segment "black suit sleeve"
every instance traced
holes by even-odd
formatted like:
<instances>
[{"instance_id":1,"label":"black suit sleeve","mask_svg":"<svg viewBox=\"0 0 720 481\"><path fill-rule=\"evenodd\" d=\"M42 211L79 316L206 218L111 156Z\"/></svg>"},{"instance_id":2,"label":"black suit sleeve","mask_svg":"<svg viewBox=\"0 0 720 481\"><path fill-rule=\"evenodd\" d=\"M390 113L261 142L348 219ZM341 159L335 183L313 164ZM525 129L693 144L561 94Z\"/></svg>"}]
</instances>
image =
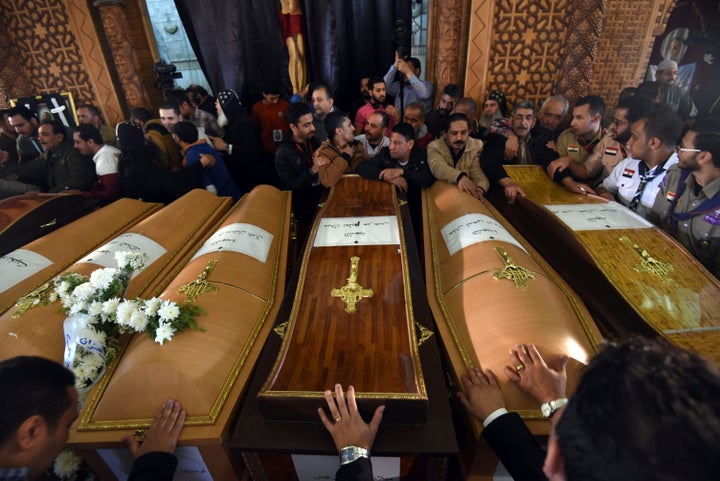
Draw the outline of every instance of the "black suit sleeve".
<instances>
[{"instance_id":1,"label":"black suit sleeve","mask_svg":"<svg viewBox=\"0 0 720 481\"><path fill-rule=\"evenodd\" d=\"M481 168L488 178L493 183L498 183L501 178L509 177L503 166L505 145L506 140L504 136L497 134L490 134L486 141L480 159Z\"/></svg>"},{"instance_id":2,"label":"black suit sleeve","mask_svg":"<svg viewBox=\"0 0 720 481\"><path fill-rule=\"evenodd\" d=\"M174 455L166 452L151 452L143 455L136 459L133 466L127 481L172 481L173 479L178 462Z\"/></svg>"},{"instance_id":3,"label":"black suit sleeve","mask_svg":"<svg viewBox=\"0 0 720 481\"><path fill-rule=\"evenodd\" d=\"M497 418L482 431L482 436L498 456L514 480L533 481L546 481L547 479L542 470L546 453L528 429L525 424L517 413L507 413Z\"/></svg>"},{"instance_id":4,"label":"black suit sleeve","mask_svg":"<svg viewBox=\"0 0 720 481\"><path fill-rule=\"evenodd\" d=\"M367 458L362 457L354 461L340 467L336 474L335 481L373 481L372 462Z\"/></svg>"},{"instance_id":5,"label":"black suit sleeve","mask_svg":"<svg viewBox=\"0 0 720 481\"><path fill-rule=\"evenodd\" d=\"M373 180L379 180L380 172L385 169L383 162L383 156L379 154L361 162L355 167L355 173L366 179Z\"/></svg>"}]
</instances>

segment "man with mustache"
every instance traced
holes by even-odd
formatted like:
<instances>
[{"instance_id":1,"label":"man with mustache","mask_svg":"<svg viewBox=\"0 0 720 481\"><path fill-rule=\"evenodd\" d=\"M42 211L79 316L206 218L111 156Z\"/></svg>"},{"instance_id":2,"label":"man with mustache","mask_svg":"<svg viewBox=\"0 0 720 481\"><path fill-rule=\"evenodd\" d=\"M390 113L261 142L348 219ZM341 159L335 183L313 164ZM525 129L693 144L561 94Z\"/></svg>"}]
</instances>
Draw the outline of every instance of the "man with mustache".
<instances>
[{"instance_id":1,"label":"man with mustache","mask_svg":"<svg viewBox=\"0 0 720 481\"><path fill-rule=\"evenodd\" d=\"M448 115L453 111L455 104L461 96L460 89L456 84L448 84L442 89L437 108L428 113L425 120L429 130L434 139L440 138Z\"/></svg>"},{"instance_id":2,"label":"man with mustache","mask_svg":"<svg viewBox=\"0 0 720 481\"><path fill-rule=\"evenodd\" d=\"M445 181L457 185L460 191L479 199L483 197L489 186L489 181L480 166L479 157L482 151L483 145L482 141L469 137L469 123L467 117L463 114L457 113L449 116L447 120L443 137L430 143L427 150L428 161L431 171L436 179Z\"/></svg>"}]
</instances>

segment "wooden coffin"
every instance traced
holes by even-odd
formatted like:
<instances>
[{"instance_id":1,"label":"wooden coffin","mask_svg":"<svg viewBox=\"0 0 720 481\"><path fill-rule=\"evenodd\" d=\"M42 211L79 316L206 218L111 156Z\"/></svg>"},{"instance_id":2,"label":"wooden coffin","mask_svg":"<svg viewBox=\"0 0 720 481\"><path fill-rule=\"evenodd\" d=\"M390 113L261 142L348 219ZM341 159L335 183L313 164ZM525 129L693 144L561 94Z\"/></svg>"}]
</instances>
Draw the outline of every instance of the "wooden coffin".
<instances>
[{"instance_id":1,"label":"wooden coffin","mask_svg":"<svg viewBox=\"0 0 720 481\"><path fill-rule=\"evenodd\" d=\"M258 401L266 419L291 420L317 420L317 407L323 404L323 392L337 383L355 386L360 408L371 412L379 404L386 404L385 419L401 422L423 422L426 416L427 396L418 352L404 234L394 187L384 182L370 181L354 175L343 177L332 189L326 202L316 217L303 258L293 306L286 327L283 343L273 369L259 393Z\"/></svg>"},{"instance_id":2,"label":"wooden coffin","mask_svg":"<svg viewBox=\"0 0 720 481\"><path fill-rule=\"evenodd\" d=\"M0 257L93 211L97 206L97 200L83 197L82 195L28 193L0 200Z\"/></svg>"},{"instance_id":3,"label":"wooden coffin","mask_svg":"<svg viewBox=\"0 0 720 481\"><path fill-rule=\"evenodd\" d=\"M206 191L197 189L189 193L137 224L133 225L104 245L89 253L65 270L87 275L99 267L116 267L113 252L139 249L147 253L151 260L145 268L132 279L126 293L127 297L150 297L159 293L169 281L189 259L196 247L196 243L219 222L230 206L231 199L218 197ZM0 317L0 360L19 355L38 355L61 362L63 358L64 340L62 325L66 315L60 311L60 302L35 306L16 318L12 316L16 308L11 308ZM82 224L82 229L75 230L73 239L69 239L68 243L83 243L86 225Z\"/></svg>"},{"instance_id":4,"label":"wooden coffin","mask_svg":"<svg viewBox=\"0 0 720 481\"><path fill-rule=\"evenodd\" d=\"M451 378L456 384L470 365L492 369L497 375L509 410L519 412L535 434L543 435L549 432L549 422L542 417L538 404L508 380L502 371L510 362L508 351L518 343L534 343L543 356L550 358L563 354L568 354L568 393L572 392L580 371L594 353L601 336L588 311L576 295L514 229L485 201L481 202L459 191L456 186L441 182L437 182L423 193L423 215L428 299L449 364ZM478 439L483 424L467 416L463 418L458 429L470 427L472 432L464 450L464 461L469 472L486 471L495 465L480 467L490 459Z\"/></svg>"},{"instance_id":5,"label":"wooden coffin","mask_svg":"<svg viewBox=\"0 0 720 481\"><path fill-rule=\"evenodd\" d=\"M133 225L161 208L161 204L147 203L132 199L121 199L65 226L12 252L0 257L0 313L4 312L16 303L19 298L40 286L60 273L83 255L103 244Z\"/></svg>"},{"instance_id":6,"label":"wooden coffin","mask_svg":"<svg viewBox=\"0 0 720 481\"><path fill-rule=\"evenodd\" d=\"M659 228L653 226L620 205L594 196L581 196L570 192L550 181L542 170L535 166L508 166L508 173L528 194L510 207L501 199L494 200L496 206L573 287L581 296L599 323L612 335L625 335L632 332L648 335L662 335L677 344L720 362L720 282L677 242Z\"/></svg>"},{"instance_id":7,"label":"wooden coffin","mask_svg":"<svg viewBox=\"0 0 720 481\"><path fill-rule=\"evenodd\" d=\"M158 406L169 398L180 400L188 414L186 425L181 434L179 446L196 447L214 480L238 480L226 447L232 419L266 337L270 331L281 300L285 279L290 213L290 194L262 184L242 199L170 283L160 297L180 302L188 301L188 285L204 277L207 284L193 293L197 296L194 302L206 311L197 320L204 331L190 331L179 334L161 346L142 334L135 335L117 361L113 363L86 402L71 434L69 444L85 453L98 447L125 449L119 439L129 430L147 428ZM87 456L105 479L116 479L96 452Z\"/></svg>"}]
</instances>

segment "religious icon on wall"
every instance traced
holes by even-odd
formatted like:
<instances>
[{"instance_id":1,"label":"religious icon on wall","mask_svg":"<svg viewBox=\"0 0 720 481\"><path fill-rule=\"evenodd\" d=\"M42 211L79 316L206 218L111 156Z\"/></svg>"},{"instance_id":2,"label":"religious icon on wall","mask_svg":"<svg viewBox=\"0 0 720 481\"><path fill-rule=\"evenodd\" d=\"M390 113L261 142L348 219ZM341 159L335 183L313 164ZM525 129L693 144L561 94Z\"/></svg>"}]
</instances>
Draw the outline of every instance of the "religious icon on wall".
<instances>
[{"instance_id":1,"label":"religious icon on wall","mask_svg":"<svg viewBox=\"0 0 720 481\"><path fill-rule=\"evenodd\" d=\"M289 56L288 71L293 88L293 93L297 93L301 91L305 88L307 75L306 71L305 50L303 34L303 14L298 0L281 0L281 10L278 14L282 33L287 47Z\"/></svg>"},{"instance_id":2,"label":"religious icon on wall","mask_svg":"<svg viewBox=\"0 0 720 481\"><path fill-rule=\"evenodd\" d=\"M22 105L26 107L37 114L40 121L48 119L61 121L67 127L74 127L78 125L78 121L76 113L76 109L72 93L68 92L61 92L14 99L10 99L10 103L12 107Z\"/></svg>"}]
</instances>

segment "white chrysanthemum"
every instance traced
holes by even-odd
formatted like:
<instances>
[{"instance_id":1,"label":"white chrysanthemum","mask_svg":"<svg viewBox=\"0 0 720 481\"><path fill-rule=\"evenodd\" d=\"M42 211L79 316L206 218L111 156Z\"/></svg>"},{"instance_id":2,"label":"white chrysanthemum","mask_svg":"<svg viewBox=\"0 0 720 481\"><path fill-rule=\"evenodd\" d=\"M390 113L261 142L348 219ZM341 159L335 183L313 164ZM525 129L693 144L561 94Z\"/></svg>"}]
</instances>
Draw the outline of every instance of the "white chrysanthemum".
<instances>
[{"instance_id":1,"label":"white chrysanthemum","mask_svg":"<svg viewBox=\"0 0 720 481\"><path fill-rule=\"evenodd\" d=\"M179 316L180 312L178 305L172 301L164 301L161 306L158 310L158 314L161 321L171 321L175 319Z\"/></svg>"},{"instance_id":2,"label":"white chrysanthemum","mask_svg":"<svg viewBox=\"0 0 720 481\"><path fill-rule=\"evenodd\" d=\"M119 267L122 269L139 270L143 268L145 264L148 259L147 255L143 253L136 253L130 252L123 251L115 253L115 259Z\"/></svg>"},{"instance_id":3,"label":"white chrysanthemum","mask_svg":"<svg viewBox=\"0 0 720 481\"><path fill-rule=\"evenodd\" d=\"M103 311L103 302L99 301L95 301L91 303L90 304L88 308L88 314L89 314L94 318L88 322L95 323L97 320L97 316L99 316Z\"/></svg>"},{"instance_id":4,"label":"white chrysanthemum","mask_svg":"<svg viewBox=\"0 0 720 481\"><path fill-rule=\"evenodd\" d=\"M68 449L65 449L59 453L54 462L53 469L55 474L62 479L71 479L75 477L82 463L82 459L78 456Z\"/></svg>"},{"instance_id":5,"label":"white chrysanthemum","mask_svg":"<svg viewBox=\"0 0 720 481\"><path fill-rule=\"evenodd\" d=\"M72 295L74 297L78 300L85 301L93 299L96 294L96 289L92 286L90 282L86 282L79 285L73 290Z\"/></svg>"},{"instance_id":6,"label":"white chrysanthemum","mask_svg":"<svg viewBox=\"0 0 720 481\"><path fill-rule=\"evenodd\" d=\"M175 333L175 329L173 328L171 324L161 322L156 330L155 335L156 333L155 342L163 345L164 341L170 341Z\"/></svg>"},{"instance_id":7,"label":"white chrysanthemum","mask_svg":"<svg viewBox=\"0 0 720 481\"><path fill-rule=\"evenodd\" d=\"M83 328L78 331L78 338L85 341L82 342L89 346L105 346L106 336L104 332L100 331L88 326Z\"/></svg>"},{"instance_id":8,"label":"white chrysanthemum","mask_svg":"<svg viewBox=\"0 0 720 481\"><path fill-rule=\"evenodd\" d=\"M88 355L83 358L85 368L89 371L93 372L96 377L105 364L104 360L100 356L96 355Z\"/></svg>"},{"instance_id":9,"label":"white chrysanthemum","mask_svg":"<svg viewBox=\"0 0 720 481\"><path fill-rule=\"evenodd\" d=\"M69 308L69 314L73 315L76 314L83 312L87 308L87 304L83 302L77 301L76 302L70 305Z\"/></svg>"},{"instance_id":10,"label":"white chrysanthemum","mask_svg":"<svg viewBox=\"0 0 720 481\"><path fill-rule=\"evenodd\" d=\"M97 269L91 273L90 278L90 284L97 290L101 291L107 289L114 279L117 273L117 269L111 268L104 268L100 269Z\"/></svg>"},{"instance_id":11,"label":"white chrysanthemum","mask_svg":"<svg viewBox=\"0 0 720 481\"><path fill-rule=\"evenodd\" d=\"M146 328L148 323L148 319L144 312L139 309L135 309L132 313L129 325L137 332L144 332Z\"/></svg>"},{"instance_id":12,"label":"white chrysanthemum","mask_svg":"<svg viewBox=\"0 0 720 481\"><path fill-rule=\"evenodd\" d=\"M49 295L48 299L50 303L53 303L57 301L58 300L58 296L57 292L53 292Z\"/></svg>"},{"instance_id":13,"label":"white chrysanthemum","mask_svg":"<svg viewBox=\"0 0 720 481\"><path fill-rule=\"evenodd\" d=\"M145 313L149 316L154 316L162 304L163 300L157 297L153 297L145 302L145 308L144 306Z\"/></svg>"},{"instance_id":14,"label":"white chrysanthemum","mask_svg":"<svg viewBox=\"0 0 720 481\"><path fill-rule=\"evenodd\" d=\"M102 303L102 314L107 316L111 316L115 314L122 299L115 297L117 298L112 298Z\"/></svg>"},{"instance_id":15,"label":"white chrysanthemum","mask_svg":"<svg viewBox=\"0 0 720 481\"><path fill-rule=\"evenodd\" d=\"M61 281L60 283L56 284L56 290L60 296L67 294L70 286L69 282L65 281Z\"/></svg>"},{"instance_id":16,"label":"white chrysanthemum","mask_svg":"<svg viewBox=\"0 0 720 481\"><path fill-rule=\"evenodd\" d=\"M73 365L72 370L76 378L76 385L81 387L85 385L88 381L92 381L94 374L92 370L87 366L83 360L82 360Z\"/></svg>"},{"instance_id":17,"label":"white chrysanthemum","mask_svg":"<svg viewBox=\"0 0 720 481\"><path fill-rule=\"evenodd\" d=\"M117 316L117 323L124 326L129 326L130 324L131 317L136 307L134 302L125 300L118 305L116 310Z\"/></svg>"}]
</instances>

